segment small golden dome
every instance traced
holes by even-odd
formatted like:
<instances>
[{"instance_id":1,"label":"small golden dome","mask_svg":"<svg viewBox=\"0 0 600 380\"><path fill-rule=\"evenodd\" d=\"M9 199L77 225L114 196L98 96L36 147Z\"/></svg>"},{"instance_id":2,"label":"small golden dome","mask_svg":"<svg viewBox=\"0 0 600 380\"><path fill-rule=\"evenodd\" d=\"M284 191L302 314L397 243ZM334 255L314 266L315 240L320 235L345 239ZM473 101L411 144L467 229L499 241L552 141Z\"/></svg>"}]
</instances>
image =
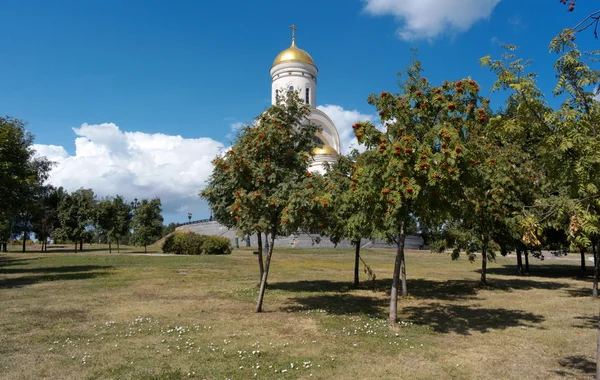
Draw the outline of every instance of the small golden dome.
<instances>
[{"instance_id":1,"label":"small golden dome","mask_svg":"<svg viewBox=\"0 0 600 380\"><path fill-rule=\"evenodd\" d=\"M317 147L313 149L313 154L316 155L339 155L337 151L332 147L328 145L322 145L324 146Z\"/></svg>"},{"instance_id":2,"label":"small golden dome","mask_svg":"<svg viewBox=\"0 0 600 380\"><path fill-rule=\"evenodd\" d=\"M277 65L281 63L290 62L299 62L315 66L314 62L311 56L307 52L296 47L294 38L291 45L288 49L287 49L278 54L273 63L273 66Z\"/></svg>"}]
</instances>

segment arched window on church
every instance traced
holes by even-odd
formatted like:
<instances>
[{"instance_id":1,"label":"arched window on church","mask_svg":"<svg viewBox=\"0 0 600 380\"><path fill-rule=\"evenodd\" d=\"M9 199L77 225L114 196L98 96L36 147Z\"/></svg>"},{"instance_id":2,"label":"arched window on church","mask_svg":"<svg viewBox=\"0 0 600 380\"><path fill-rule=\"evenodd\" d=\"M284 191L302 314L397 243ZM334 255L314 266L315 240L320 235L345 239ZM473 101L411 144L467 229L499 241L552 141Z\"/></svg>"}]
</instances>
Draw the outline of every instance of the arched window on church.
<instances>
[{"instance_id":1,"label":"arched window on church","mask_svg":"<svg viewBox=\"0 0 600 380\"><path fill-rule=\"evenodd\" d=\"M308 88L306 88L305 93L305 103L308 104L309 104L310 89Z\"/></svg>"},{"instance_id":2,"label":"arched window on church","mask_svg":"<svg viewBox=\"0 0 600 380\"><path fill-rule=\"evenodd\" d=\"M293 93L294 91L294 87L292 86L290 86L288 90L289 93Z\"/></svg>"}]
</instances>

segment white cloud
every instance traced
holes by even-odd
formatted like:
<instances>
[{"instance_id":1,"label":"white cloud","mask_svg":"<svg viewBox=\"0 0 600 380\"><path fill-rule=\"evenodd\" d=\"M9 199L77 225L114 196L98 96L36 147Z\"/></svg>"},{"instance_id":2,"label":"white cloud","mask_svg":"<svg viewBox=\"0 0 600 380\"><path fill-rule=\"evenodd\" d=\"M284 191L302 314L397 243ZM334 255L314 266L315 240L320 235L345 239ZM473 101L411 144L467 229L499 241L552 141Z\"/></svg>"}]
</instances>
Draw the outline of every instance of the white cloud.
<instances>
[{"instance_id":1,"label":"white cloud","mask_svg":"<svg viewBox=\"0 0 600 380\"><path fill-rule=\"evenodd\" d=\"M92 188L99 197L105 196L124 195L126 199L160 197L163 204L163 215L166 221L185 221L188 212L196 213L194 218L204 217L208 213L206 204L198 196L199 190L203 188L212 170L211 160L225 147L222 143L208 138L187 139L182 137L162 134L150 134L139 132L125 132L112 122L96 125L84 124L73 130L77 136L75 140L75 154L71 156L63 146L35 144L34 148L39 156L45 156L57 163L50 173L50 183L56 186L62 186L70 191L83 187Z\"/></svg>"},{"instance_id":2,"label":"white cloud","mask_svg":"<svg viewBox=\"0 0 600 380\"><path fill-rule=\"evenodd\" d=\"M245 124L241 122L234 122L230 124L230 130L232 131L225 136L227 140L231 140L231 141L235 138L239 131L243 128Z\"/></svg>"},{"instance_id":3,"label":"white cloud","mask_svg":"<svg viewBox=\"0 0 600 380\"><path fill-rule=\"evenodd\" d=\"M369 121L374 122L375 118L375 115L364 114L356 110L345 110L342 106L336 105L326 105L324 106L318 106L317 108L327 114L332 119L337 129L340 136L342 153L345 154L349 153L352 148L356 148L360 150L365 150L359 147L352 128L355 123L361 121Z\"/></svg>"},{"instance_id":4,"label":"white cloud","mask_svg":"<svg viewBox=\"0 0 600 380\"><path fill-rule=\"evenodd\" d=\"M399 38L403 40L432 39L444 33L454 33L467 31L476 21L488 18L500 0L362 0L365 4L364 10L373 15L393 15L401 24L396 33Z\"/></svg>"}]
</instances>

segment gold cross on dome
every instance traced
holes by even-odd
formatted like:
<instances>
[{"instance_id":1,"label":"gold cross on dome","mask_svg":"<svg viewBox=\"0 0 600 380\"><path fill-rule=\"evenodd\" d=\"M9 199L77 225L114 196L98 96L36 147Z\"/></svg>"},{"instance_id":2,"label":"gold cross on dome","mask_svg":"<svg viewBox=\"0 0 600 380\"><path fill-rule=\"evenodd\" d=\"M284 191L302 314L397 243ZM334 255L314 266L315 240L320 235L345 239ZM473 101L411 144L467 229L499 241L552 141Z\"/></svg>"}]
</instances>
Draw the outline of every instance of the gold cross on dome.
<instances>
[{"instance_id":1,"label":"gold cross on dome","mask_svg":"<svg viewBox=\"0 0 600 380\"><path fill-rule=\"evenodd\" d=\"M298 30L295 26L296 25L292 25L291 24L290 29L292 29L292 40L295 40L295 31Z\"/></svg>"}]
</instances>

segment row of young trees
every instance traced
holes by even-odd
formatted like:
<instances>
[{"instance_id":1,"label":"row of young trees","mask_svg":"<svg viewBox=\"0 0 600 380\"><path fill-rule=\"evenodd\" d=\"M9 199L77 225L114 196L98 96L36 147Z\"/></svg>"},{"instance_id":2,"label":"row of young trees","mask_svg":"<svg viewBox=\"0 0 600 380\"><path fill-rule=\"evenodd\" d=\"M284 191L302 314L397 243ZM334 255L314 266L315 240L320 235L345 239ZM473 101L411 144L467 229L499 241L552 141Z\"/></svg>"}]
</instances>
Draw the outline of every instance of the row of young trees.
<instances>
[{"instance_id":1,"label":"row of young trees","mask_svg":"<svg viewBox=\"0 0 600 380\"><path fill-rule=\"evenodd\" d=\"M112 242L116 242L118 250L121 242L147 245L152 243L166 232L173 229L173 225L166 227L162 225L161 204L160 199L144 199L140 202L128 202L120 195L98 199L91 189L80 189L70 193L61 187L57 188L46 183L52 164L47 159L36 157L33 147L33 135L27 132L22 121L8 117L0 118L0 206L0 244L3 251L7 251L8 242L17 238L22 237L24 252L27 239L33 233L42 244L42 251L51 237L54 241L72 241L81 251L84 241L106 241L112 251Z\"/></svg>"},{"instance_id":2,"label":"row of young trees","mask_svg":"<svg viewBox=\"0 0 600 380\"><path fill-rule=\"evenodd\" d=\"M451 252L454 259L463 251L473 260L477 251L482 257L481 282L486 283L486 263L498 253L516 252L521 271L521 254L539 254L543 244L549 244L552 236L563 234L571 248L580 252L600 250L600 182L597 175L600 169L600 104L594 98L599 79L598 71L589 67L597 62L594 53L582 54L575 45L572 32L566 31L551 42L550 49L559 56L555 64L557 83L554 93L558 107L551 106L538 86L536 74L529 71L528 63L515 55L516 47L508 45L502 58L483 57L481 63L497 75L493 90L506 93L506 103L495 112L490 106L490 100L481 95L479 83L470 78L433 84L423 77L421 63L415 60L402 75L403 79L398 92L382 92L367 99L379 112L380 125L362 121L353 126L355 135L365 150L341 158L323 175L308 172L318 128L304 120L308 110L294 94L287 94L241 131L230 150L214 160L214 170L207 186L201 193L213 210L215 219L245 235L266 234L270 240L266 261L259 255L261 282L256 311L261 311L275 237L303 231L329 236L334 242L347 239L355 244L357 269L361 239L384 238L397 246L391 291L389 323L396 322L398 294L408 295L404 249L406 235L417 230L426 233L434 250ZM596 261L594 295L597 291L598 259Z\"/></svg>"}]
</instances>

